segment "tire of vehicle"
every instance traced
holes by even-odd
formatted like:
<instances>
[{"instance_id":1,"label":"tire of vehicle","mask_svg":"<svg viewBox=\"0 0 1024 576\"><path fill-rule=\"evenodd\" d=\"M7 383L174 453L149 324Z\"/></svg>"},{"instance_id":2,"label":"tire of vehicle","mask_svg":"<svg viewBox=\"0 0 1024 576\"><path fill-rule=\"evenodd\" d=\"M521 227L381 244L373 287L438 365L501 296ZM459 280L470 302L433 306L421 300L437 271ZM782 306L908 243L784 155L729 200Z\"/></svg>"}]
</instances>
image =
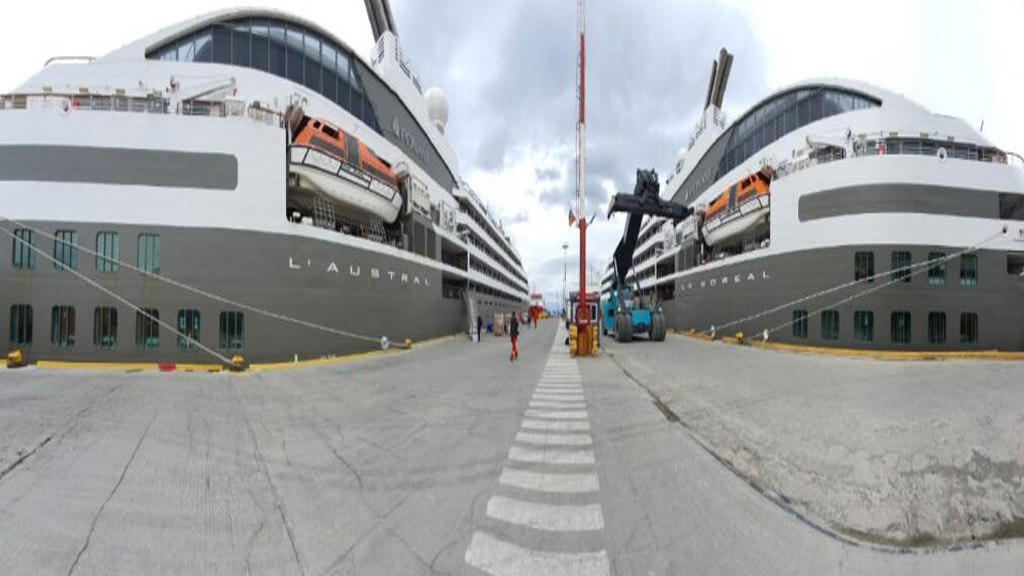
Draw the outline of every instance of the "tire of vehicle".
<instances>
[{"instance_id":1,"label":"tire of vehicle","mask_svg":"<svg viewBox=\"0 0 1024 576\"><path fill-rule=\"evenodd\" d=\"M661 342L664 341L666 336L666 328L664 314L659 313L652 315L651 341Z\"/></svg>"},{"instance_id":2,"label":"tire of vehicle","mask_svg":"<svg viewBox=\"0 0 1024 576\"><path fill-rule=\"evenodd\" d=\"M633 338L633 330L632 315L624 315L623 342L631 342Z\"/></svg>"}]
</instances>

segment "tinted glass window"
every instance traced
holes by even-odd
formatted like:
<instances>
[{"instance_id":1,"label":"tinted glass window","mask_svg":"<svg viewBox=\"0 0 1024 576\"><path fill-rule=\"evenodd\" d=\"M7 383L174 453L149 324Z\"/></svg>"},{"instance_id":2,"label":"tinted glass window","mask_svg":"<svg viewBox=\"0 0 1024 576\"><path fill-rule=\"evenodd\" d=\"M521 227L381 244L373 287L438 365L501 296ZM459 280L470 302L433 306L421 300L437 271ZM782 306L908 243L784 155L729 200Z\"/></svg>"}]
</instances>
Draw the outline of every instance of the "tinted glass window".
<instances>
[{"instance_id":1,"label":"tinted glass window","mask_svg":"<svg viewBox=\"0 0 1024 576\"><path fill-rule=\"evenodd\" d=\"M854 316L854 339L861 342L873 342L873 312L869 311L855 311Z\"/></svg>"},{"instance_id":2,"label":"tinted glass window","mask_svg":"<svg viewBox=\"0 0 1024 576\"><path fill-rule=\"evenodd\" d=\"M269 39L269 66L268 71L280 77L286 77L285 50L285 30L283 25L279 23L271 23L268 29Z\"/></svg>"},{"instance_id":3,"label":"tinted glass window","mask_svg":"<svg viewBox=\"0 0 1024 576\"><path fill-rule=\"evenodd\" d=\"M310 32L307 31L304 38L305 72L304 82L307 87L315 91L320 92L321 88L320 48L320 40Z\"/></svg>"},{"instance_id":4,"label":"tinted glass window","mask_svg":"<svg viewBox=\"0 0 1024 576\"><path fill-rule=\"evenodd\" d=\"M350 97L351 87L351 83L350 60L348 55L340 51L337 56L338 92L336 102L345 109L351 111Z\"/></svg>"},{"instance_id":5,"label":"tinted glass window","mask_svg":"<svg viewBox=\"0 0 1024 576\"><path fill-rule=\"evenodd\" d=\"M75 335L75 308L68 306L53 306L51 313L51 343L56 347L70 347L74 345Z\"/></svg>"},{"instance_id":6,"label":"tinted glass window","mask_svg":"<svg viewBox=\"0 0 1024 576\"><path fill-rule=\"evenodd\" d=\"M21 304L16 304L11 306L10 311L10 345L27 344L32 344L33 324L33 311L31 305Z\"/></svg>"},{"instance_id":7,"label":"tinted glass window","mask_svg":"<svg viewBox=\"0 0 1024 576\"><path fill-rule=\"evenodd\" d=\"M221 25L213 26L213 62L227 64L231 64L231 33L229 29Z\"/></svg>"},{"instance_id":8,"label":"tinted glass window","mask_svg":"<svg viewBox=\"0 0 1024 576\"><path fill-rule=\"evenodd\" d=\"M826 310L821 313L821 338L827 340L839 340L839 312L836 310Z\"/></svg>"},{"instance_id":9,"label":"tinted glass window","mask_svg":"<svg viewBox=\"0 0 1024 576\"><path fill-rule=\"evenodd\" d=\"M977 313L962 313L960 317L960 344L973 344L977 343L978 337L978 320Z\"/></svg>"},{"instance_id":10,"label":"tinted glass window","mask_svg":"<svg viewBox=\"0 0 1024 576\"><path fill-rule=\"evenodd\" d=\"M891 260L891 279L895 281L901 281L908 284L911 280L911 272L912 258L910 252L902 251L897 251L892 253Z\"/></svg>"},{"instance_id":11,"label":"tinted glass window","mask_svg":"<svg viewBox=\"0 0 1024 576\"><path fill-rule=\"evenodd\" d=\"M911 342L911 316L909 312L903 311L899 311L891 313L891 341L896 344L905 344Z\"/></svg>"},{"instance_id":12,"label":"tinted glass window","mask_svg":"<svg viewBox=\"0 0 1024 576\"><path fill-rule=\"evenodd\" d=\"M265 71L269 71L268 23L264 20L254 20L251 21L251 67L258 70Z\"/></svg>"},{"instance_id":13,"label":"tinted glass window","mask_svg":"<svg viewBox=\"0 0 1024 576\"><path fill-rule=\"evenodd\" d=\"M194 42L192 37L188 36L179 41L177 49L177 60L179 61L188 62L194 60Z\"/></svg>"},{"instance_id":14,"label":"tinted glass window","mask_svg":"<svg viewBox=\"0 0 1024 576\"><path fill-rule=\"evenodd\" d=\"M232 63L236 65L248 67L250 64L250 46L249 21L245 19L232 23Z\"/></svg>"},{"instance_id":15,"label":"tinted glass window","mask_svg":"<svg viewBox=\"0 0 1024 576\"><path fill-rule=\"evenodd\" d=\"M806 310L795 310L793 313L793 336L796 338L807 338L808 332L808 314Z\"/></svg>"},{"instance_id":16,"label":"tinted glass window","mask_svg":"<svg viewBox=\"0 0 1024 576\"><path fill-rule=\"evenodd\" d=\"M322 46L321 58L322 74L322 86L321 93L329 100L333 102L337 102L337 90L336 51L333 46L325 42Z\"/></svg>"},{"instance_id":17,"label":"tinted glass window","mask_svg":"<svg viewBox=\"0 0 1024 576\"><path fill-rule=\"evenodd\" d=\"M930 344L942 344L946 342L946 317L945 313L939 312L930 312L928 316L928 340Z\"/></svg>"},{"instance_id":18,"label":"tinted glass window","mask_svg":"<svg viewBox=\"0 0 1024 576\"><path fill-rule=\"evenodd\" d=\"M999 204L1000 218L1006 220L1024 220L1024 195L1008 193L999 193Z\"/></svg>"},{"instance_id":19,"label":"tinted glass window","mask_svg":"<svg viewBox=\"0 0 1024 576\"><path fill-rule=\"evenodd\" d=\"M973 286L977 285L978 279L978 272L977 255L961 255L960 260L961 265L960 272L960 283L964 286Z\"/></svg>"},{"instance_id":20,"label":"tinted glass window","mask_svg":"<svg viewBox=\"0 0 1024 576\"><path fill-rule=\"evenodd\" d=\"M809 100L809 122L813 122L819 120L823 117L823 95L820 91L813 94Z\"/></svg>"},{"instance_id":21,"label":"tinted glass window","mask_svg":"<svg viewBox=\"0 0 1024 576\"><path fill-rule=\"evenodd\" d=\"M35 234L33 230L27 229L19 229L15 231L15 239L13 243L12 259L12 263L15 268L30 269L34 269L36 260L34 247L35 245Z\"/></svg>"},{"instance_id":22,"label":"tinted glass window","mask_svg":"<svg viewBox=\"0 0 1024 576\"><path fill-rule=\"evenodd\" d=\"M287 78L302 85L304 77L304 54L303 31L293 25L289 25L286 32L286 64Z\"/></svg>"},{"instance_id":23,"label":"tinted glass window","mask_svg":"<svg viewBox=\"0 0 1024 576\"><path fill-rule=\"evenodd\" d=\"M195 39L194 61L199 62L213 62L213 42L212 29L206 28L196 34Z\"/></svg>"},{"instance_id":24,"label":"tinted glass window","mask_svg":"<svg viewBox=\"0 0 1024 576\"><path fill-rule=\"evenodd\" d=\"M110 307L97 307L94 311L94 345L103 348L112 348L116 346L117 340L117 309Z\"/></svg>"},{"instance_id":25,"label":"tinted glass window","mask_svg":"<svg viewBox=\"0 0 1024 576\"><path fill-rule=\"evenodd\" d=\"M865 280L868 282L873 282L874 272L874 256L873 252L857 252L855 255L855 280Z\"/></svg>"}]
</instances>

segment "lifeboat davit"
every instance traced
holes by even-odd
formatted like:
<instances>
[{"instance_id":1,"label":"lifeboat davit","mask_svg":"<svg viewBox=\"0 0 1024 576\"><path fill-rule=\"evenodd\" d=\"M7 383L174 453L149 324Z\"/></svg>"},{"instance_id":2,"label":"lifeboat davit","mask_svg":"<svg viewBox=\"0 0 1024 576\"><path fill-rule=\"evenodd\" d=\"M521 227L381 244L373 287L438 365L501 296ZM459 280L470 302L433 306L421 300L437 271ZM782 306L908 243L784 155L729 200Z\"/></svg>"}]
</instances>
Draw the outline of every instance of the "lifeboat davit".
<instances>
[{"instance_id":1,"label":"lifeboat davit","mask_svg":"<svg viewBox=\"0 0 1024 576\"><path fill-rule=\"evenodd\" d=\"M290 171L299 178L299 187L325 196L352 210L379 217L387 223L392 223L396 220L403 203L395 173L389 164L358 139L321 119L302 117L293 124L293 143L289 146L290 162Z\"/></svg>"},{"instance_id":2,"label":"lifeboat davit","mask_svg":"<svg viewBox=\"0 0 1024 576\"><path fill-rule=\"evenodd\" d=\"M731 186L711 202L704 214L700 230L706 245L711 246L736 238L766 220L770 212L770 186L772 171L765 169L743 179Z\"/></svg>"}]
</instances>

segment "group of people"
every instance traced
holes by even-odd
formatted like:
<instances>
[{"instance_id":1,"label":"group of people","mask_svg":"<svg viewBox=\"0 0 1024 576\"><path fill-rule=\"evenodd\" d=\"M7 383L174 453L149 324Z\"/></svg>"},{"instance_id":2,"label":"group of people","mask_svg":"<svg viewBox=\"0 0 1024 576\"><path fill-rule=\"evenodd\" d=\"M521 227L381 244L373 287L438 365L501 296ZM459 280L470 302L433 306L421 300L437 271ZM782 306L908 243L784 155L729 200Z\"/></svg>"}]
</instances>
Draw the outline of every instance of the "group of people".
<instances>
[{"instance_id":1,"label":"group of people","mask_svg":"<svg viewBox=\"0 0 1024 576\"><path fill-rule=\"evenodd\" d=\"M509 317L507 328L511 343L510 362L518 359L517 341L519 333L520 322L518 313L513 312ZM477 327L477 341L480 342L482 338L483 320L479 314L476 319ZM531 315L533 326L536 330L537 324L537 319L536 315ZM527 328L530 324L530 320L525 320Z\"/></svg>"}]
</instances>

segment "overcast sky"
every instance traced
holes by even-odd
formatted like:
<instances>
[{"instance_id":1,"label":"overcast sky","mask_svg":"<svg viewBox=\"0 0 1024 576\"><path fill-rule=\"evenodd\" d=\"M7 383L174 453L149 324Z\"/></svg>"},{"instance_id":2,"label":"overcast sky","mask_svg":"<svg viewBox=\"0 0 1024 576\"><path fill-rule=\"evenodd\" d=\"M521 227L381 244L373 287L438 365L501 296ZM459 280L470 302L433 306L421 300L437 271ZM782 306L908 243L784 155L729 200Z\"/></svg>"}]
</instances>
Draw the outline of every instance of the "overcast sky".
<instances>
[{"instance_id":1,"label":"overcast sky","mask_svg":"<svg viewBox=\"0 0 1024 576\"><path fill-rule=\"evenodd\" d=\"M774 89L812 77L856 78L902 93L936 112L957 116L978 128L984 119L984 135L1004 149L1024 154L1024 72L1019 61L1024 53L1024 2L863 1L846 3L740 0L713 2L674 0L589 0L588 5L588 187L589 210L598 213L588 243L591 265L601 270L622 232L622 216L606 222L603 211L610 193L632 189L636 167L656 168L664 181L698 117L712 61L723 45L736 55L723 107L733 118ZM570 263L577 252L578 234L568 228L566 209L574 194L575 108L575 0L392 0L400 38L425 86L440 86L448 95L451 111L447 133L460 159L462 175L504 221L523 257L531 283L552 300L561 293L563 264L562 243L568 239ZM5 27L0 37L0 91L10 91L55 55L100 55L176 21L235 3L218 0L180 0L165 4L53 2L18 3L5 7ZM363 0L336 0L332 2L267 4L319 22L366 56L373 44Z\"/></svg>"}]
</instances>

